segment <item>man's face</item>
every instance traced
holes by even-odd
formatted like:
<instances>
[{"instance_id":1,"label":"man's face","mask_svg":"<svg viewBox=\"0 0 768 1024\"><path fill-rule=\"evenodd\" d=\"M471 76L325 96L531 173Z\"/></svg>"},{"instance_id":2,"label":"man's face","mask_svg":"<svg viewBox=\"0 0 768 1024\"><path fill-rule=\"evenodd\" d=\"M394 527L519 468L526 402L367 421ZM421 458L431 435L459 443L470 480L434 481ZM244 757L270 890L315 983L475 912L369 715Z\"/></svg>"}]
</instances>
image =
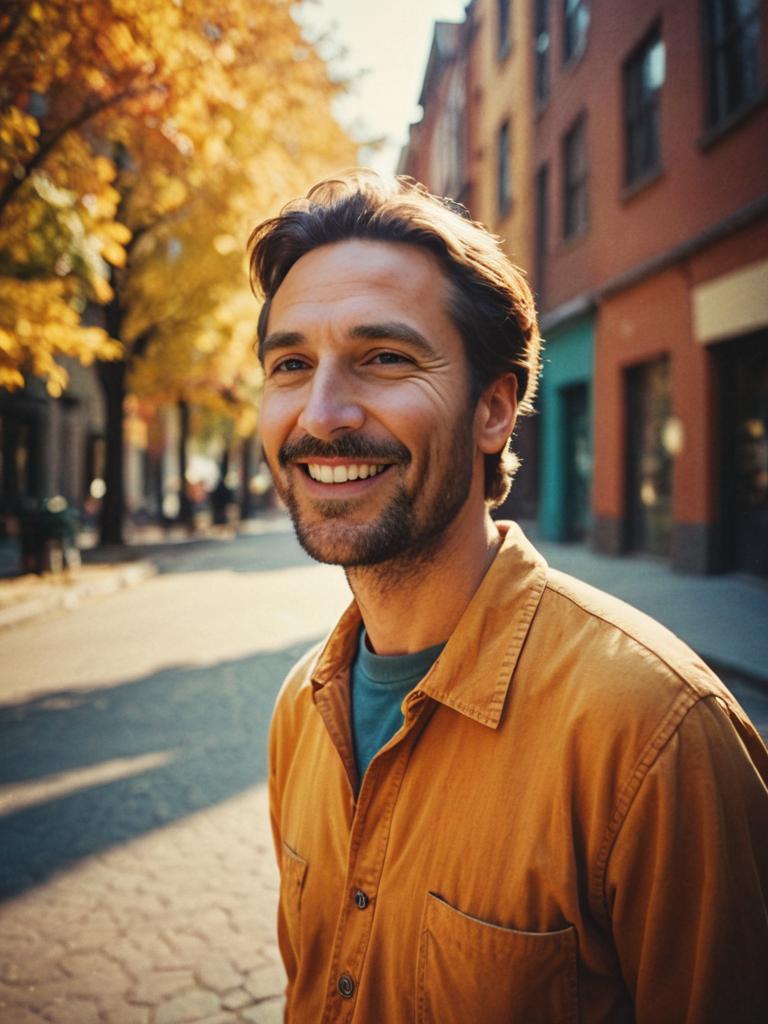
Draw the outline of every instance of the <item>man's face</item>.
<instances>
[{"instance_id":1,"label":"man's face","mask_svg":"<svg viewBox=\"0 0 768 1024\"><path fill-rule=\"evenodd\" d=\"M263 352L265 379L262 410L262 443L278 491L288 507L302 546L317 560L350 567L425 556L444 543L447 529L460 525L470 493L482 508L483 457L475 444L468 367L461 339L446 311L449 285L434 257L414 246L352 239L313 250L295 264L273 298Z\"/></svg>"}]
</instances>

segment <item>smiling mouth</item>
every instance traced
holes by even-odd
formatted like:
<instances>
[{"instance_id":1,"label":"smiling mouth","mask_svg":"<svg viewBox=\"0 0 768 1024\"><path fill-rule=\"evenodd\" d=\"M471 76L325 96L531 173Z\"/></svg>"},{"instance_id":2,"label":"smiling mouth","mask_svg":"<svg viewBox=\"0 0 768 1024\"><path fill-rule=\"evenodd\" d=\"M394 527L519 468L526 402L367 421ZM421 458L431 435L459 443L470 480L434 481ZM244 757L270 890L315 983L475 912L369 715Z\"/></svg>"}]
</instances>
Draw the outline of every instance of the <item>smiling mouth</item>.
<instances>
[{"instance_id":1,"label":"smiling mouth","mask_svg":"<svg viewBox=\"0 0 768 1024\"><path fill-rule=\"evenodd\" d=\"M375 476L389 468L388 464L364 464L338 465L332 466L325 464L305 463L303 468L313 480L328 484L339 484L359 480L364 480Z\"/></svg>"}]
</instances>

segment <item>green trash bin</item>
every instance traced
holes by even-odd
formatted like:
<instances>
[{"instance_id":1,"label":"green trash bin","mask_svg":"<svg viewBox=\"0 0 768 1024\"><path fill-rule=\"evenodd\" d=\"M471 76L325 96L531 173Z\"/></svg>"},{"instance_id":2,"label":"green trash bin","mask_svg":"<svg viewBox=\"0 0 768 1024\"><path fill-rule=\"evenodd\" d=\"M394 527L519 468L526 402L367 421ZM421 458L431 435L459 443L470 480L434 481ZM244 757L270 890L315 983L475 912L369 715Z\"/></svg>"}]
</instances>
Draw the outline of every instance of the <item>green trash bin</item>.
<instances>
[{"instance_id":1,"label":"green trash bin","mask_svg":"<svg viewBox=\"0 0 768 1024\"><path fill-rule=\"evenodd\" d=\"M73 560L68 553L76 550L76 540L79 518L77 510L71 507L63 497L56 496L39 500L28 500L22 506L19 517L22 564L25 571L41 574L47 571L59 571Z\"/></svg>"}]
</instances>

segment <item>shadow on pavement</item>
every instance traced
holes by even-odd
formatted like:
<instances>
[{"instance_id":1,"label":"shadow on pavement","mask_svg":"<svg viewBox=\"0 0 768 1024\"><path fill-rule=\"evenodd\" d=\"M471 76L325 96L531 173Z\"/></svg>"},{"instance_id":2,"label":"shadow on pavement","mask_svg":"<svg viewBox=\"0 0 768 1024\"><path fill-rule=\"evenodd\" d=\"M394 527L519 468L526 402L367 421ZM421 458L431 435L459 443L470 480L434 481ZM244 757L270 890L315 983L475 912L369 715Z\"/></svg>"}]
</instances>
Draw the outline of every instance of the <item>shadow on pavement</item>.
<instances>
[{"instance_id":1,"label":"shadow on pavement","mask_svg":"<svg viewBox=\"0 0 768 1024\"><path fill-rule=\"evenodd\" d=\"M24 703L0 708L0 782L5 786L40 781L40 802L0 815L0 899L7 899L43 881L80 858L92 855L223 801L266 779L268 726L274 700L284 676L296 659L310 646L309 642L210 666L170 668L117 686L52 694ZM159 766L125 778L100 783L97 766L120 759L138 758L144 755L159 755ZM47 799L44 786L49 777L84 768L94 768L84 789Z\"/></svg>"}]
</instances>

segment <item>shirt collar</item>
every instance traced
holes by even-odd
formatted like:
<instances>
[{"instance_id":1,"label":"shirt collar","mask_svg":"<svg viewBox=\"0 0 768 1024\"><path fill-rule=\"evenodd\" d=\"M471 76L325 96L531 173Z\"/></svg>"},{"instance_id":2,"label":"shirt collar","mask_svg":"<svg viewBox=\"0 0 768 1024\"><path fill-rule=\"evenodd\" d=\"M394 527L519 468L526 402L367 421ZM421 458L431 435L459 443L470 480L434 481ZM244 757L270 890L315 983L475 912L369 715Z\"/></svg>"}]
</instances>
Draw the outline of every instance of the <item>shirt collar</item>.
<instances>
[{"instance_id":1,"label":"shirt collar","mask_svg":"<svg viewBox=\"0 0 768 1024\"><path fill-rule=\"evenodd\" d=\"M498 726L511 680L519 655L546 584L547 564L514 522L497 522L502 546L439 657L412 695L423 694L492 729ZM321 652L312 676L312 682L315 692L333 681L346 679L355 653L361 619L357 605L353 602L345 611Z\"/></svg>"}]
</instances>

